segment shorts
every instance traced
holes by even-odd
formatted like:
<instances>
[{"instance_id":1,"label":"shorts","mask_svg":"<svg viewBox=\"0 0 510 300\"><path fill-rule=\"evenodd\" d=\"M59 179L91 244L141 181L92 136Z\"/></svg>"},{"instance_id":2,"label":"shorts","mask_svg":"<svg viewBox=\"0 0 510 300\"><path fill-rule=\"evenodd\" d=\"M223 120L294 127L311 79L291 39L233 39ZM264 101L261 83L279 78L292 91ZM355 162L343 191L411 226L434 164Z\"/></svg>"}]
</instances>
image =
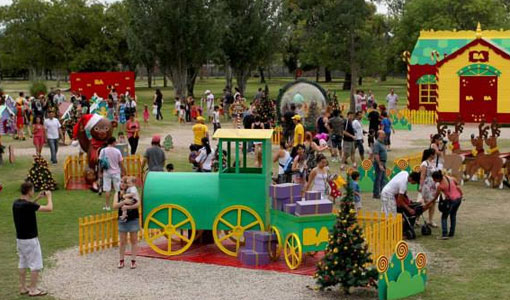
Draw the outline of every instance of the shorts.
<instances>
[{"instance_id":1,"label":"shorts","mask_svg":"<svg viewBox=\"0 0 510 300\"><path fill-rule=\"evenodd\" d=\"M121 174L113 174L103 173L103 191L106 192L110 192L112 184L113 184L114 189L116 192L120 191Z\"/></svg>"},{"instance_id":2,"label":"shorts","mask_svg":"<svg viewBox=\"0 0 510 300\"><path fill-rule=\"evenodd\" d=\"M354 202L354 205L355 209L359 210L360 208L361 210L362 206L361 201L357 202Z\"/></svg>"},{"instance_id":3,"label":"shorts","mask_svg":"<svg viewBox=\"0 0 510 300\"><path fill-rule=\"evenodd\" d=\"M355 146L355 145L354 141L343 141L343 152L350 155L354 154Z\"/></svg>"},{"instance_id":4,"label":"shorts","mask_svg":"<svg viewBox=\"0 0 510 300\"><path fill-rule=\"evenodd\" d=\"M392 214L396 215L397 211L396 200L394 195L391 195L386 193L382 193L381 196L381 203L382 207L381 211L387 215Z\"/></svg>"},{"instance_id":5,"label":"shorts","mask_svg":"<svg viewBox=\"0 0 510 300\"><path fill-rule=\"evenodd\" d=\"M364 155L364 149L363 140L356 140L355 142L355 146L358 150L360 155Z\"/></svg>"},{"instance_id":6,"label":"shorts","mask_svg":"<svg viewBox=\"0 0 510 300\"><path fill-rule=\"evenodd\" d=\"M139 220L138 218L136 219L130 220L126 222L124 222L120 220L118 222L118 231L121 232L138 232L140 229Z\"/></svg>"},{"instance_id":7,"label":"shorts","mask_svg":"<svg viewBox=\"0 0 510 300\"><path fill-rule=\"evenodd\" d=\"M17 239L17 250L19 258L19 262L18 269L25 269L29 268L32 271L38 271L43 269L42 253L39 241L37 237L30 239Z\"/></svg>"},{"instance_id":8,"label":"shorts","mask_svg":"<svg viewBox=\"0 0 510 300\"><path fill-rule=\"evenodd\" d=\"M337 148L335 149L341 150L342 148L342 141L343 137L340 135L333 134L332 133L330 141L331 139L332 148Z\"/></svg>"},{"instance_id":9,"label":"shorts","mask_svg":"<svg viewBox=\"0 0 510 300\"><path fill-rule=\"evenodd\" d=\"M391 143L391 138L390 140L391 135L391 132L387 133L385 133L386 137L385 138L385 145L390 145Z\"/></svg>"}]
</instances>

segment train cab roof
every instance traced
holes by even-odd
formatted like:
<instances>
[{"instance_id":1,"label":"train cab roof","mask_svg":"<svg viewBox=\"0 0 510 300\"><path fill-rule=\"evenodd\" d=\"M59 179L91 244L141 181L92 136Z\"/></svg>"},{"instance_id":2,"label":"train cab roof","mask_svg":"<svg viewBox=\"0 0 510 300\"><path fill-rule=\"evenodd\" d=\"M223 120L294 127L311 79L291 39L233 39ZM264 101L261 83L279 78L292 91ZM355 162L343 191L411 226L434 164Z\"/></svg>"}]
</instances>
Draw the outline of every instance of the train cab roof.
<instances>
[{"instance_id":1,"label":"train cab roof","mask_svg":"<svg viewBox=\"0 0 510 300\"><path fill-rule=\"evenodd\" d=\"M273 133L273 129L255 129L257 130L249 129L218 129L213 136L214 139L243 140L271 140Z\"/></svg>"}]
</instances>

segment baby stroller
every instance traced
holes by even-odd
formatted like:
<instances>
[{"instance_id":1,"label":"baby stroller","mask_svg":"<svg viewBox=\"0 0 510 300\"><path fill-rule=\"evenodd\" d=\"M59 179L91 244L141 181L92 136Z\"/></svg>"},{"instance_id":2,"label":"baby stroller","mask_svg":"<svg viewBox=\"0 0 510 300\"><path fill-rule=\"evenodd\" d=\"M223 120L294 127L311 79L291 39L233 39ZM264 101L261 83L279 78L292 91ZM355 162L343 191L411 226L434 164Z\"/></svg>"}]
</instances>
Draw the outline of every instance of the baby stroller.
<instances>
[{"instance_id":1,"label":"baby stroller","mask_svg":"<svg viewBox=\"0 0 510 300\"><path fill-rule=\"evenodd\" d=\"M403 234L406 239L411 240L416 238L415 226L418 222L424 211L422 204L415 202L411 202L410 207L415 211L415 215L411 215L408 211L402 208L397 208L397 212L402 214L403 222ZM423 217L423 224L421 228L422 235L426 236L431 234L431 230L426 221Z\"/></svg>"}]
</instances>

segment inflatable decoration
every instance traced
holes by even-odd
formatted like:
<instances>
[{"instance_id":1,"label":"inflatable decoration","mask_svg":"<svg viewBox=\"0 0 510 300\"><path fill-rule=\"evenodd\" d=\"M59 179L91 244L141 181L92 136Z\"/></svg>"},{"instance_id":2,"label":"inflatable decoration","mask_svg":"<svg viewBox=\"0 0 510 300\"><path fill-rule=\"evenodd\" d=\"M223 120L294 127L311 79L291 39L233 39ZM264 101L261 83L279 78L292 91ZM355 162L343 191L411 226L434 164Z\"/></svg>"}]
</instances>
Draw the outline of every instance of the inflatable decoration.
<instances>
[{"instance_id":1,"label":"inflatable decoration","mask_svg":"<svg viewBox=\"0 0 510 300\"><path fill-rule=\"evenodd\" d=\"M383 300L390 299L401 299L424 292L427 280L427 271L426 267L427 261L427 256L423 253L418 253L414 259L411 251L410 251L406 242L400 241L396 246L395 251L390 260L384 255L379 257L376 262L377 271L379 272L378 289L379 299Z\"/></svg>"}]
</instances>

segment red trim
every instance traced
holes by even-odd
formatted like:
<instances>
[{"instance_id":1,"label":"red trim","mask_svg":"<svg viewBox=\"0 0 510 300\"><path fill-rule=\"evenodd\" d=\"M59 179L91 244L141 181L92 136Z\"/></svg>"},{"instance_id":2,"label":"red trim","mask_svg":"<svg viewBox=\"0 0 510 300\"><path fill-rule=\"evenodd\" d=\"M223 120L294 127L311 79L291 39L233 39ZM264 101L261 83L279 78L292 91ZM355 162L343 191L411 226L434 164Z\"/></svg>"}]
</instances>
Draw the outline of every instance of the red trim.
<instances>
[{"instance_id":1,"label":"red trim","mask_svg":"<svg viewBox=\"0 0 510 300\"><path fill-rule=\"evenodd\" d=\"M447 56L447 57L436 64L437 68L439 68L445 63L451 60L456 58L472 47L480 44L486 46L490 48L498 54L507 59L510 59L510 54L501 49L490 42L484 39L475 39L459 49L455 52Z\"/></svg>"},{"instance_id":2,"label":"red trim","mask_svg":"<svg viewBox=\"0 0 510 300\"><path fill-rule=\"evenodd\" d=\"M445 112L437 112L438 122L449 122L453 123L457 122L459 117L459 113ZM498 113L492 118L496 118L499 124L502 125L510 125L510 113ZM488 123L492 122L492 119L487 119L486 122ZM464 120L463 119L464 122L469 123ZM478 122L474 122L472 123L476 123Z\"/></svg>"},{"instance_id":3,"label":"red trim","mask_svg":"<svg viewBox=\"0 0 510 300\"><path fill-rule=\"evenodd\" d=\"M419 99L419 87L416 82L421 76L426 75L436 75L437 70L435 65L410 65L408 76L408 109L413 110L418 110L422 105L427 110L435 110L436 103L428 104L420 104Z\"/></svg>"}]
</instances>

